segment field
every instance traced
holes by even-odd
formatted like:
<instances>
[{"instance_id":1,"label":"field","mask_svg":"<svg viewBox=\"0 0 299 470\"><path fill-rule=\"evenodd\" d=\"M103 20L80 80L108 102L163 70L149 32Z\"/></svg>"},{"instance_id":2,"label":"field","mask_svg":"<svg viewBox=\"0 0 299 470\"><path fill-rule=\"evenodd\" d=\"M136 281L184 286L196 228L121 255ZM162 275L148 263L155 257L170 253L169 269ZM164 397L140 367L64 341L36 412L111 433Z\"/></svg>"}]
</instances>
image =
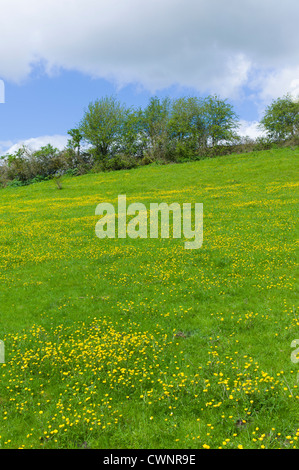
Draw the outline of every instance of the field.
<instances>
[{"instance_id":1,"label":"field","mask_svg":"<svg viewBox=\"0 0 299 470\"><path fill-rule=\"evenodd\" d=\"M5 343L5 363L0 365L0 448L118 448L122 449L261 448L299 448L299 365L291 361L291 342L299 336L299 315L296 300L296 229L298 202L298 148L284 148L175 165L152 165L127 171L93 174L63 179L61 191L50 181L19 188L7 188L0 191L0 338ZM203 245L199 250L185 250L183 239L98 239L95 234L96 217L95 208L102 201L116 205L119 194L127 194L127 203L142 202L147 208L151 202L203 203L204 216Z\"/></svg>"}]
</instances>

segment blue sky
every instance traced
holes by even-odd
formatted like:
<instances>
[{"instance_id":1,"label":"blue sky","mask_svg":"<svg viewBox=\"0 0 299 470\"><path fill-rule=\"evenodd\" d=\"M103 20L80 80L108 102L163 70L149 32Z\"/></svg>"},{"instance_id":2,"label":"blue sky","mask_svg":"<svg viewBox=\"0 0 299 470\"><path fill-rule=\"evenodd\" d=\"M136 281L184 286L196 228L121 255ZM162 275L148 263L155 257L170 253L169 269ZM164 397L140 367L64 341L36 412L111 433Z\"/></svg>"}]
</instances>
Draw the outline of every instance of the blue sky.
<instances>
[{"instance_id":1,"label":"blue sky","mask_svg":"<svg viewBox=\"0 0 299 470\"><path fill-rule=\"evenodd\" d=\"M89 102L112 93L129 106L145 106L152 95L175 97L190 95L197 96L216 94L232 104L241 121L240 133L254 137L259 134L256 125L267 105L274 99L287 93L299 96L299 64L297 20L299 16L299 2L291 0L241 0L162 0L111 0L107 2L100 0L42 0L2 0L0 11L0 76L5 86L5 103L0 104L0 155L17 148L21 143L37 148L49 142L61 148L66 144L67 131L79 122Z\"/></svg>"}]
</instances>

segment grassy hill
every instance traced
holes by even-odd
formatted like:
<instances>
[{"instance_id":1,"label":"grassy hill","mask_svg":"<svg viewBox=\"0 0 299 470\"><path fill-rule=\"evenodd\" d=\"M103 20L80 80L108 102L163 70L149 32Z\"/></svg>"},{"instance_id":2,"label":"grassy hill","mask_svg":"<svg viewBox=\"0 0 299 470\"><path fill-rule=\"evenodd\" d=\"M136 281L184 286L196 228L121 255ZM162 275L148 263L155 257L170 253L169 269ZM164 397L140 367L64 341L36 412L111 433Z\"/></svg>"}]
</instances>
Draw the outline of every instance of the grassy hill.
<instances>
[{"instance_id":1,"label":"grassy hill","mask_svg":"<svg viewBox=\"0 0 299 470\"><path fill-rule=\"evenodd\" d=\"M239 448L299 448L298 402L299 394L297 378L299 366L291 361L291 342L299 336L299 315L296 306L296 227L298 203L298 149L287 148L218 158L180 165L150 166L132 170L64 178L61 191L50 181L19 188L8 188L0 191L0 338L5 344L5 364L0 364L0 447L67 448ZM101 202L109 202L117 206L117 196L126 193L127 203L142 202L148 207L151 202L202 202L204 210L204 242L199 250L185 250L183 239L98 239L95 234L95 207Z\"/></svg>"}]
</instances>

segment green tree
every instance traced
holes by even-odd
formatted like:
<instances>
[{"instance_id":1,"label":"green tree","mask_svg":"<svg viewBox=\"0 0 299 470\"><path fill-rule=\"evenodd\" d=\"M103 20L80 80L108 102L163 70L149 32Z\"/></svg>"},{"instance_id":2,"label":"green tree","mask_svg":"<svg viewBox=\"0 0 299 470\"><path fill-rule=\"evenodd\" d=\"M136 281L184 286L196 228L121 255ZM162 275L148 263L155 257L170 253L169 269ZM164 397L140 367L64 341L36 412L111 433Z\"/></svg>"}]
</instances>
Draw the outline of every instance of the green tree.
<instances>
[{"instance_id":1,"label":"green tree","mask_svg":"<svg viewBox=\"0 0 299 470\"><path fill-rule=\"evenodd\" d=\"M57 164L57 160L59 156L59 150L50 144L46 144L48 145L43 146L38 150L34 151L32 155L32 163L34 162L40 169L41 174L51 174L55 172Z\"/></svg>"},{"instance_id":2,"label":"green tree","mask_svg":"<svg viewBox=\"0 0 299 470\"><path fill-rule=\"evenodd\" d=\"M175 151L183 155L187 156L199 154L203 151L210 145L215 146L221 141L230 141L235 135L235 130L237 126L237 117L231 105L216 96L209 96L205 98L191 97L179 98L173 102L172 106L170 123L169 124L171 139L175 146Z\"/></svg>"},{"instance_id":3,"label":"green tree","mask_svg":"<svg viewBox=\"0 0 299 470\"><path fill-rule=\"evenodd\" d=\"M204 99L203 106L203 113L205 124L205 131L206 145L209 139L213 147L221 141L225 141L226 142L231 140L236 136L235 131L238 126L238 117L234 111L232 105L221 99L217 95L211 96L211 95Z\"/></svg>"},{"instance_id":4,"label":"green tree","mask_svg":"<svg viewBox=\"0 0 299 470\"><path fill-rule=\"evenodd\" d=\"M107 97L107 96L87 105L89 106L83 117L79 126L79 130L85 140L93 146L96 158L103 159L109 155L115 154L118 150L122 128L124 124L126 116L126 108L114 97Z\"/></svg>"},{"instance_id":5,"label":"green tree","mask_svg":"<svg viewBox=\"0 0 299 470\"><path fill-rule=\"evenodd\" d=\"M288 94L283 97L275 100L266 108L264 115L260 122L260 127L267 132L269 138L279 141L298 136L299 132L299 97L295 100Z\"/></svg>"},{"instance_id":6,"label":"green tree","mask_svg":"<svg viewBox=\"0 0 299 470\"><path fill-rule=\"evenodd\" d=\"M203 100L196 97L183 97L173 101L171 111L171 117L169 123L169 127L171 139L176 148L181 148L185 147L186 150L196 153L198 148L200 148L205 140L205 131L206 133L203 106Z\"/></svg>"},{"instance_id":7,"label":"green tree","mask_svg":"<svg viewBox=\"0 0 299 470\"><path fill-rule=\"evenodd\" d=\"M169 98L167 97L161 100L157 97L152 97L148 105L140 116L142 127L142 131L140 136L149 153L154 156L162 156L165 154L169 141L169 131L168 127L170 115L170 106L171 102Z\"/></svg>"},{"instance_id":8,"label":"green tree","mask_svg":"<svg viewBox=\"0 0 299 470\"><path fill-rule=\"evenodd\" d=\"M142 120L142 110L138 109L136 110L131 108L126 110L125 117L124 121L121 127L121 130L119 138L120 148L120 152L128 156L141 157L145 146L145 142L142 136L143 125Z\"/></svg>"},{"instance_id":9,"label":"green tree","mask_svg":"<svg viewBox=\"0 0 299 470\"><path fill-rule=\"evenodd\" d=\"M71 137L72 138L68 140L68 148L74 150L78 158L80 155L81 147L81 143L83 139L83 135L81 131L79 129L75 128L68 130L68 133Z\"/></svg>"}]
</instances>

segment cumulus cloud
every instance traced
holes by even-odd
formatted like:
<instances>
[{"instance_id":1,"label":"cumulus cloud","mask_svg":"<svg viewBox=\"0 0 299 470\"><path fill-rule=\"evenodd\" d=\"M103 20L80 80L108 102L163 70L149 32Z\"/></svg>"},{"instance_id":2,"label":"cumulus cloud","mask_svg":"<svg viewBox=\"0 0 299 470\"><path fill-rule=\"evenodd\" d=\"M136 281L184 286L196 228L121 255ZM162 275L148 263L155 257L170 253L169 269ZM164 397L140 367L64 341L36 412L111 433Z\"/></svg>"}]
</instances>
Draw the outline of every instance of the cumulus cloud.
<instances>
[{"instance_id":1,"label":"cumulus cloud","mask_svg":"<svg viewBox=\"0 0 299 470\"><path fill-rule=\"evenodd\" d=\"M227 2L219 0L116 0L30 0L1 0L0 13L0 78L18 82L28 76L35 64L43 64L46 73L56 73L62 69L79 71L91 76L112 80L119 86L135 83L153 91L176 84L193 88L201 92L212 92L228 97L239 97L244 86L249 87L265 101L290 89L298 89L299 72L298 26L299 6L298 0L231 0Z\"/></svg>"},{"instance_id":2,"label":"cumulus cloud","mask_svg":"<svg viewBox=\"0 0 299 470\"><path fill-rule=\"evenodd\" d=\"M2 142L2 146L0 141L0 151L2 147L3 153L8 154L12 154L16 152L24 146L33 151L38 150L43 146L50 144L54 147L62 150L66 146L69 136L59 135L55 135L51 136L41 136L17 142L13 144L12 142Z\"/></svg>"},{"instance_id":3,"label":"cumulus cloud","mask_svg":"<svg viewBox=\"0 0 299 470\"><path fill-rule=\"evenodd\" d=\"M261 91L260 96L263 101L267 102L274 98L277 98L288 93L295 99L299 97L299 66L295 66L293 67L288 67L284 69L280 70L275 70L271 72L263 78L260 77L259 79Z\"/></svg>"},{"instance_id":4,"label":"cumulus cloud","mask_svg":"<svg viewBox=\"0 0 299 470\"><path fill-rule=\"evenodd\" d=\"M266 133L259 127L259 122L257 121L253 121L251 122L243 120L240 120L239 123L238 133L240 136L247 137L254 140L259 137L265 137Z\"/></svg>"}]
</instances>

